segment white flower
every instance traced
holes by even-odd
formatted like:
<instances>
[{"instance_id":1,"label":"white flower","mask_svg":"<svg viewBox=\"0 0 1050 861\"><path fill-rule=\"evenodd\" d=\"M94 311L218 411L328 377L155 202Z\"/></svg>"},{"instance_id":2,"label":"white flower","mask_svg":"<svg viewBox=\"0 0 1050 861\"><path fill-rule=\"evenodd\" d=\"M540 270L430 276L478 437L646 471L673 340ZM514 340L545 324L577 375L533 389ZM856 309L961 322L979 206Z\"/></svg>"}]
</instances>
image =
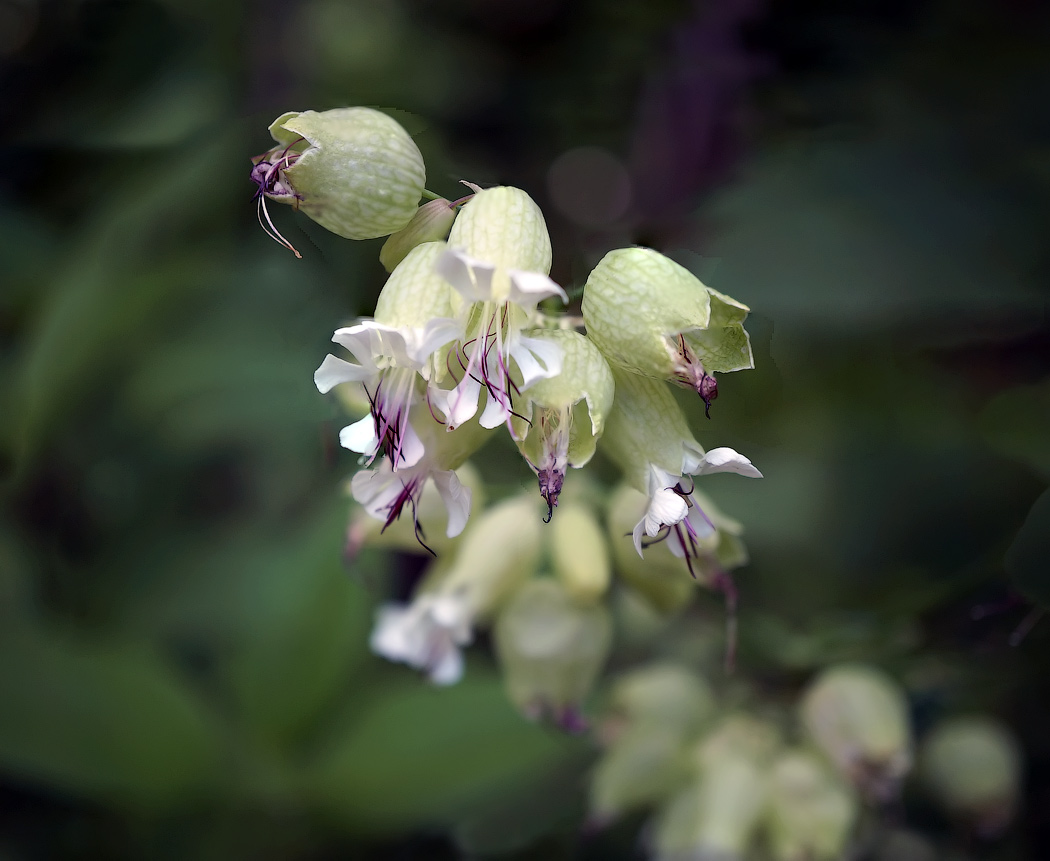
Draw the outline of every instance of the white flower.
<instances>
[{"instance_id":1,"label":"white flower","mask_svg":"<svg viewBox=\"0 0 1050 861\"><path fill-rule=\"evenodd\" d=\"M692 488L686 489L681 480L684 475L698 476L723 472L730 472L759 479L762 475L749 459L729 447L719 447L697 457L696 445L684 446L682 474L674 474L651 464L649 470L649 503L645 513L633 530L633 541L638 554L642 555L642 534L652 539L670 537L669 548L674 555L690 561L698 555L698 543L716 532L715 525L692 496Z\"/></svg>"},{"instance_id":2,"label":"white flower","mask_svg":"<svg viewBox=\"0 0 1050 861\"><path fill-rule=\"evenodd\" d=\"M353 326L337 330L331 339L353 354L358 363L352 363L329 354L315 373L314 380L320 392L325 393L340 383L357 382L362 384L370 402L370 415L340 431L340 443L347 448L367 455L370 463L380 450L388 456L397 469L413 466L423 456L423 446L408 420L410 408L420 399L420 390L429 375L429 360L438 349L456 338L460 331L459 323L449 318L436 318L421 328L392 326L366 319Z\"/></svg>"},{"instance_id":3,"label":"white flower","mask_svg":"<svg viewBox=\"0 0 1050 861\"><path fill-rule=\"evenodd\" d=\"M425 456L412 465L393 470L389 459L384 459L378 468L358 471L351 480L352 495L372 517L384 521L384 528L400 517L407 505L415 523L416 533L422 544L424 537L419 529L416 508L427 481L432 481L448 511L447 535L452 538L462 532L469 516L471 504L471 490L463 486L452 469L437 469L431 457Z\"/></svg>"},{"instance_id":4,"label":"white flower","mask_svg":"<svg viewBox=\"0 0 1050 861\"><path fill-rule=\"evenodd\" d=\"M554 344L521 335L523 330L533 322L538 302L557 295L566 303L567 295L548 275L550 264L550 242L543 216L529 196L519 189L502 187L480 191L464 206L449 235L449 246L436 262L435 271L450 284L464 301L465 335L450 366L459 381L443 400L436 402L452 430L475 415L482 389L487 393L487 404L479 421L483 427L493 428L515 416L514 397L538 380L555 376L561 371L561 350Z\"/></svg>"},{"instance_id":5,"label":"white flower","mask_svg":"<svg viewBox=\"0 0 1050 861\"><path fill-rule=\"evenodd\" d=\"M386 659L405 663L417 669L424 670L432 682L442 685L455 684L463 675L463 657L460 647L472 641L471 621L466 606L454 596L422 593L407 605L386 604L379 609L370 642L373 651Z\"/></svg>"}]
</instances>

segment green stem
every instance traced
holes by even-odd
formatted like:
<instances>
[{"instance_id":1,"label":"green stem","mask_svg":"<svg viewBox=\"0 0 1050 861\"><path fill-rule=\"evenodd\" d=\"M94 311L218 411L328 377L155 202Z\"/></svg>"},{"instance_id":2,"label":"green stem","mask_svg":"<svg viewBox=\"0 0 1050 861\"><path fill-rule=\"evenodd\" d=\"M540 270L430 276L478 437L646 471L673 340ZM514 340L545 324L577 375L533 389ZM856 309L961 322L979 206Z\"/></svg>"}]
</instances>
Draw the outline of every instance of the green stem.
<instances>
[{"instance_id":1,"label":"green stem","mask_svg":"<svg viewBox=\"0 0 1050 861\"><path fill-rule=\"evenodd\" d=\"M442 196L429 190L424 188L422 191L422 196L429 200L433 200L440 199Z\"/></svg>"}]
</instances>

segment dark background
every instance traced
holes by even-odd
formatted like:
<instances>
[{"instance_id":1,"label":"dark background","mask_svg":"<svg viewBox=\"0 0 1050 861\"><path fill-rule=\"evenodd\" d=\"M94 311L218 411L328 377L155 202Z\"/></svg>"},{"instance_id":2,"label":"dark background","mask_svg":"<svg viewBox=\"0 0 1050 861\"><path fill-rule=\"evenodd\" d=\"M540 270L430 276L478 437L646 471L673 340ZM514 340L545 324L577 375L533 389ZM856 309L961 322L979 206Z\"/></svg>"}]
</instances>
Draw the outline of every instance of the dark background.
<instances>
[{"instance_id":1,"label":"dark background","mask_svg":"<svg viewBox=\"0 0 1050 861\"><path fill-rule=\"evenodd\" d=\"M712 479L711 496L747 524L753 564L742 572L739 675L766 697L792 697L818 667L847 658L879 663L908 689L919 734L944 715L976 710L1001 717L1025 748L1025 801L1015 825L999 840L978 841L909 792L897 816L954 858L1050 858L1050 625L1038 622L1039 602L1050 600L1050 497L1034 508L1019 545L1010 548L1050 478L1050 243L1050 10L1041 2L638 1L329 0L241 3L92 0L0 1L0 507L0 858L434 858L469 852L519 858L638 858L639 818L598 837L580 833L590 744L526 724L507 706L486 648L473 649L467 681L439 695L413 675L367 654L371 609L386 592L387 557L367 552L348 568L340 557L347 507L341 488L355 461L337 448L338 412L310 383L334 327L370 310L383 280L377 242L349 243L280 206L274 218L305 257L300 262L264 236L254 218L248 158L270 147L266 126L283 111L360 104L392 108L423 149L430 189L454 198L458 179L523 186L548 214L558 283L577 288L607 249L646 243L691 266L709 285L751 305L757 370L724 377L710 424L692 403L701 442L736 446L766 473L761 486ZM718 620L717 600L699 608Z\"/></svg>"}]
</instances>

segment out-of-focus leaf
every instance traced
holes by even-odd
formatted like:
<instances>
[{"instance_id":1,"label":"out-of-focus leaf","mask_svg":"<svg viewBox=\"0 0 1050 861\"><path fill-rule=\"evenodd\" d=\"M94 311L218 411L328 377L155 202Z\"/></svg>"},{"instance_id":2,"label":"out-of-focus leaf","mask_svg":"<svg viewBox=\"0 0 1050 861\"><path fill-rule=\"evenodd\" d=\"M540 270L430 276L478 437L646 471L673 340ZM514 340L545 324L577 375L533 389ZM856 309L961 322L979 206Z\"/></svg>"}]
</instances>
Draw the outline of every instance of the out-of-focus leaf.
<instances>
[{"instance_id":1,"label":"out-of-focus leaf","mask_svg":"<svg viewBox=\"0 0 1050 861\"><path fill-rule=\"evenodd\" d=\"M1006 553L1005 565L1016 586L1030 598L1043 606L1050 606L1050 490L1047 490L1036 500L1016 537Z\"/></svg>"},{"instance_id":2,"label":"out-of-focus leaf","mask_svg":"<svg viewBox=\"0 0 1050 861\"><path fill-rule=\"evenodd\" d=\"M1050 480L1050 382L1044 382L1038 385L1016 387L999 394L986 406L980 417L979 426L986 439L1003 455L1031 466Z\"/></svg>"},{"instance_id":3,"label":"out-of-focus leaf","mask_svg":"<svg viewBox=\"0 0 1050 861\"><path fill-rule=\"evenodd\" d=\"M304 787L324 813L352 828L389 829L427 823L455 821L482 800L491 801L509 787L543 774L579 749L580 743L527 722L511 708L499 680L473 672L462 683L450 688L428 687L414 679L406 686L397 686L376 697L356 720L318 749Z\"/></svg>"},{"instance_id":4,"label":"out-of-focus leaf","mask_svg":"<svg viewBox=\"0 0 1050 861\"><path fill-rule=\"evenodd\" d=\"M107 381L107 374L120 356L141 348L156 334L152 322L174 300L207 284L221 266L221 257L212 248L189 252L183 245L169 257L157 256L194 226L198 198L186 189L205 188L216 179L213 174L220 162L223 143L201 148L176 171L162 171L138 182L130 181L122 194L115 194L109 204L98 212L78 241L73 243L28 341L16 401L23 447L31 451L41 446L55 423L70 407Z\"/></svg>"},{"instance_id":5,"label":"out-of-focus leaf","mask_svg":"<svg viewBox=\"0 0 1050 861\"><path fill-rule=\"evenodd\" d=\"M68 792L135 805L162 806L199 793L216 777L219 753L217 732L204 708L153 653L135 644L103 645L76 642L37 632L6 634L0 651L0 763L6 772Z\"/></svg>"},{"instance_id":6,"label":"out-of-focus leaf","mask_svg":"<svg viewBox=\"0 0 1050 861\"><path fill-rule=\"evenodd\" d=\"M248 575L240 577L243 593L238 609L243 635L228 669L244 723L265 740L281 742L305 726L338 691L346 688L355 665L366 655L370 615L363 589L347 575L341 564L345 525L343 506L337 504L300 535L259 548L256 564L244 565Z\"/></svg>"},{"instance_id":7,"label":"out-of-focus leaf","mask_svg":"<svg viewBox=\"0 0 1050 861\"><path fill-rule=\"evenodd\" d=\"M591 756L577 756L531 780L515 785L509 792L489 803L480 803L457 823L453 832L457 845L469 857L501 855L521 849L557 827L559 823L577 822L582 817L587 779L585 771L592 760Z\"/></svg>"}]
</instances>

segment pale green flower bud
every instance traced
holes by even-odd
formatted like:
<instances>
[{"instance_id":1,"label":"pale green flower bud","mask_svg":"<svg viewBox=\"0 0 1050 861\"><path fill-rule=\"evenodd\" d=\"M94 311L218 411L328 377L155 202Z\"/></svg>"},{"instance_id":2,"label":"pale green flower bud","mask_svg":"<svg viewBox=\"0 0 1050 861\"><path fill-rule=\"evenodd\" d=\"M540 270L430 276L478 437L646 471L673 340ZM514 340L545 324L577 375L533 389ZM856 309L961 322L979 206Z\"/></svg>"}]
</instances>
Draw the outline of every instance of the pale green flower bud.
<instances>
[{"instance_id":1,"label":"pale green flower bud","mask_svg":"<svg viewBox=\"0 0 1050 861\"><path fill-rule=\"evenodd\" d=\"M925 782L935 796L949 811L973 819L978 829L986 834L994 834L1006 826L1012 817L1019 797L1021 774L1021 756L1019 748L1011 732L997 721L979 716L949 719L937 726L923 743L920 759L920 771Z\"/></svg>"},{"instance_id":2,"label":"pale green flower bud","mask_svg":"<svg viewBox=\"0 0 1050 861\"><path fill-rule=\"evenodd\" d=\"M328 230L349 239L367 239L388 235L405 227L417 210L425 180L425 169L421 153L404 128L389 116L371 108L355 107L323 111L288 112L278 117L270 127L271 135L279 145L256 161L251 175L263 196L295 206Z\"/></svg>"},{"instance_id":3,"label":"pale green flower bud","mask_svg":"<svg viewBox=\"0 0 1050 861\"><path fill-rule=\"evenodd\" d=\"M549 544L553 569L559 581L573 600L584 605L596 604L608 590L611 574L611 567L604 534L591 509L584 505L571 503L563 508L550 527L552 534Z\"/></svg>"},{"instance_id":4,"label":"pale green flower bud","mask_svg":"<svg viewBox=\"0 0 1050 861\"><path fill-rule=\"evenodd\" d=\"M605 606L581 607L574 603L565 588L556 579L534 579L521 588L499 614L495 626L495 643L509 697L523 713L533 719L548 716L565 729L576 731L585 728L580 709L608 655L611 644L611 624Z\"/></svg>"},{"instance_id":5,"label":"pale green flower bud","mask_svg":"<svg viewBox=\"0 0 1050 861\"><path fill-rule=\"evenodd\" d=\"M530 338L556 346L561 352L561 371L556 375L538 379L527 389L528 406L520 417L511 417L519 449L537 474L542 496L550 508L557 505L567 466L580 468L591 460L613 403L614 385L612 373L598 349L584 336L572 330L547 329L528 332Z\"/></svg>"},{"instance_id":6,"label":"pale green flower bud","mask_svg":"<svg viewBox=\"0 0 1050 861\"><path fill-rule=\"evenodd\" d=\"M676 664L666 663L647 666L627 673L616 681L610 699L610 706L621 715L628 727L649 724L659 728L659 732L685 738L696 731L710 720L716 709L714 694L705 681L685 668Z\"/></svg>"},{"instance_id":7,"label":"pale green flower bud","mask_svg":"<svg viewBox=\"0 0 1050 861\"><path fill-rule=\"evenodd\" d=\"M648 248L634 247L610 251L591 272L585 287L582 309L588 333L612 365L638 375L671 381L697 391L708 405L718 395L713 373L754 367L749 338L742 325L749 309L740 303L706 287L693 274L665 256Z\"/></svg>"},{"instance_id":8,"label":"pale green flower bud","mask_svg":"<svg viewBox=\"0 0 1050 861\"><path fill-rule=\"evenodd\" d=\"M715 728L693 747L692 756L697 768L702 770L719 758L728 754L745 756L759 764L767 763L781 746L781 732L773 724L747 714L737 713L724 718Z\"/></svg>"},{"instance_id":9,"label":"pale green flower bud","mask_svg":"<svg viewBox=\"0 0 1050 861\"><path fill-rule=\"evenodd\" d=\"M549 274L552 258L550 239L542 212L527 193L515 187L501 186L478 191L462 207L448 237L449 247L463 249L466 254L497 267L495 278L499 278L501 269L504 280L508 269Z\"/></svg>"},{"instance_id":10,"label":"pale green flower bud","mask_svg":"<svg viewBox=\"0 0 1050 861\"><path fill-rule=\"evenodd\" d=\"M842 665L825 670L808 688L801 702L801 717L810 735L846 778L867 795L876 799L887 799L896 792L901 779L911 767L912 743L905 694L892 679L873 667L862 665Z\"/></svg>"},{"instance_id":11,"label":"pale green flower bud","mask_svg":"<svg viewBox=\"0 0 1050 861\"><path fill-rule=\"evenodd\" d=\"M689 777L689 768L681 738L676 734L663 732L657 724L646 723L630 729L618 738L597 763L590 785L589 802L590 818L596 825L604 824L631 810L658 803L680 788Z\"/></svg>"},{"instance_id":12,"label":"pale green flower bud","mask_svg":"<svg viewBox=\"0 0 1050 861\"><path fill-rule=\"evenodd\" d=\"M390 235L380 251L380 261L388 272L392 272L412 249L423 243L445 240L448 236L456 216L456 210L447 199L440 198L431 201L418 208L407 225L399 231Z\"/></svg>"},{"instance_id":13,"label":"pale green flower bud","mask_svg":"<svg viewBox=\"0 0 1050 861\"><path fill-rule=\"evenodd\" d=\"M845 857L846 846L858 812L857 802L852 793L833 776L819 758L805 750L790 750L778 757L768 772L768 805L765 819L768 844L775 861L833 861Z\"/></svg>"},{"instance_id":14,"label":"pale green flower bud","mask_svg":"<svg viewBox=\"0 0 1050 861\"><path fill-rule=\"evenodd\" d=\"M681 475L689 463L699 462L703 457L703 449L695 440L682 411L668 387L663 382L631 373L614 372L615 396L603 437L603 452L610 456L624 472L626 480L640 491L648 493L652 465L672 475Z\"/></svg>"},{"instance_id":15,"label":"pale green flower bud","mask_svg":"<svg viewBox=\"0 0 1050 861\"><path fill-rule=\"evenodd\" d=\"M542 544L541 524L534 497L521 495L500 502L473 519L460 543L449 572L436 591L444 596L453 598L464 606L470 619L481 621L491 617L521 585L536 572ZM451 439L459 435L458 431L444 436Z\"/></svg>"},{"instance_id":16,"label":"pale green flower bud","mask_svg":"<svg viewBox=\"0 0 1050 861\"><path fill-rule=\"evenodd\" d=\"M671 799L661 810L653 833L654 857L663 861L682 861L686 859L703 859L707 861L736 861L744 857L755 835L765 800L766 787L762 770L750 757L733 751L728 751L709 762L694 783Z\"/></svg>"}]
</instances>

